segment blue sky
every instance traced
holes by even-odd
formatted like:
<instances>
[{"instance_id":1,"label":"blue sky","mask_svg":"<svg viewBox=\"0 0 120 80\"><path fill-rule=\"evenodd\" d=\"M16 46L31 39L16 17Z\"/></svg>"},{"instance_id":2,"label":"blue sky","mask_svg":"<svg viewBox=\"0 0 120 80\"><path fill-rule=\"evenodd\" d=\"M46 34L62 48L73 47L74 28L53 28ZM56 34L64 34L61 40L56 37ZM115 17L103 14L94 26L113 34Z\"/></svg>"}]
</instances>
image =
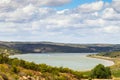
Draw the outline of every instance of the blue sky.
<instances>
[{"instance_id":1,"label":"blue sky","mask_svg":"<svg viewBox=\"0 0 120 80\"><path fill-rule=\"evenodd\" d=\"M0 3L0 41L49 41L53 42L72 43L101 43L120 44L120 1L118 0L110 1L112 0L1 0Z\"/></svg>"},{"instance_id":2,"label":"blue sky","mask_svg":"<svg viewBox=\"0 0 120 80\"><path fill-rule=\"evenodd\" d=\"M72 9L78 6L86 3L90 3L95 2L100 0L71 0L71 2L67 4L61 6L55 7L54 8L58 10L68 9ZM111 3L113 1L111 0L102 0L105 2Z\"/></svg>"}]
</instances>

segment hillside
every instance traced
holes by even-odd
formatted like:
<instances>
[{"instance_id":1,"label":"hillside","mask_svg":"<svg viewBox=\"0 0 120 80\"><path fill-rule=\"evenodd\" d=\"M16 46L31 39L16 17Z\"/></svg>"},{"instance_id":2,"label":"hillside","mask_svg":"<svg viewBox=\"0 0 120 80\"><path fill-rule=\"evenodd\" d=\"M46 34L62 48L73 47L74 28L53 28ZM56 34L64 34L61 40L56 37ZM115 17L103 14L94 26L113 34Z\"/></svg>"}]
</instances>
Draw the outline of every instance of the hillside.
<instances>
[{"instance_id":1,"label":"hillside","mask_svg":"<svg viewBox=\"0 0 120 80\"><path fill-rule=\"evenodd\" d=\"M89 57L92 57L92 58L100 58L101 59L109 60L114 62L114 65L113 66L111 66L111 70L114 77L116 77L119 78L119 79L117 79L117 80L120 80L120 51L113 51L113 52L102 52L103 53L93 54L93 55L89 55ZM116 80L116 79L115 80Z\"/></svg>"},{"instance_id":2,"label":"hillside","mask_svg":"<svg viewBox=\"0 0 120 80\"><path fill-rule=\"evenodd\" d=\"M117 45L113 44L69 44L65 43L67 44L61 43L45 42L2 42L1 40L0 45L1 46L3 46L14 49L21 51L23 53L47 53L51 52L53 53L57 52L58 54L58 52L69 53L83 53L98 52L107 52L116 51L120 50L120 44L115 44Z\"/></svg>"},{"instance_id":3,"label":"hillside","mask_svg":"<svg viewBox=\"0 0 120 80\"><path fill-rule=\"evenodd\" d=\"M0 45L0 54L4 53L8 53L8 55L21 54L21 51L11 48L6 46Z\"/></svg>"},{"instance_id":4,"label":"hillside","mask_svg":"<svg viewBox=\"0 0 120 80\"><path fill-rule=\"evenodd\" d=\"M120 58L120 51L116 51L112 52L106 52L97 54L97 55L102 56L114 58Z\"/></svg>"}]
</instances>

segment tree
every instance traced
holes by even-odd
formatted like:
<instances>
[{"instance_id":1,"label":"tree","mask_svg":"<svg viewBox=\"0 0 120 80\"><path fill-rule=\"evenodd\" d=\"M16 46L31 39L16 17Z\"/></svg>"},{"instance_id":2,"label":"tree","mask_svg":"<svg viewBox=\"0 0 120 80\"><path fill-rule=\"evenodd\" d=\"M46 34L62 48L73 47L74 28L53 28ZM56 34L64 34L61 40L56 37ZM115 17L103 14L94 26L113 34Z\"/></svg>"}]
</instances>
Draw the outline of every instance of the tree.
<instances>
[{"instance_id":1,"label":"tree","mask_svg":"<svg viewBox=\"0 0 120 80\"><path fill-rule=\"evenodd\" d=\"M104 65L100 64L98 65L92 70L91 77L94 78L103 79L106 78L104 79L111 78L111 72L109 67L104 67Z\"/></svg>"}]
</instances>

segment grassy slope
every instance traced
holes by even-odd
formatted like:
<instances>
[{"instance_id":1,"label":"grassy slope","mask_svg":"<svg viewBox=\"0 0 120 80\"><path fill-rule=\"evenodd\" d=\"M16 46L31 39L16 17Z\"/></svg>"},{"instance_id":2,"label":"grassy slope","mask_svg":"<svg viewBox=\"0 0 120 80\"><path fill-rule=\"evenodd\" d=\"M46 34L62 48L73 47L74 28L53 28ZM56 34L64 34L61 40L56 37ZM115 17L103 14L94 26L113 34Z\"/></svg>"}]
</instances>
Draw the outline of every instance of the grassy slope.
<instances>
[{"instance_id":1,"label":"grassy slope","mask_svg":"<svg viewBox=\"0 0 120 80\"><path fill-rule=\"evenodd\" d=\"M66 79L73 80L80 80L77 78L73 75L69 73L63 73L55 74L47 72L43 73L41 72L28 69L23 68L21 67L17 67L18 70L19 68L19 72L15 72L13 71L13 67L12 67L7 64L0 64L0 76L1 76L0 80L2 79L5 80L5 79L8 80L6 79L11 80L20 80L18 79L27 80L38 80L36 79L41 80L68 80Z\"/></svg>"}]
</instances>

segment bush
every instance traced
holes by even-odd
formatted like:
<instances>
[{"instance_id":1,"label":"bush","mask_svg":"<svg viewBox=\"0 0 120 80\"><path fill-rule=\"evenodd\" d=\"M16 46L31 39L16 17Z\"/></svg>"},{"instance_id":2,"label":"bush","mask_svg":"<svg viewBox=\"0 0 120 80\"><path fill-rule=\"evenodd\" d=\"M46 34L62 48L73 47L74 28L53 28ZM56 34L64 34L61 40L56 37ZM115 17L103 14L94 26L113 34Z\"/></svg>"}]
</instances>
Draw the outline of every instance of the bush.
<instances>
[{"instance_id":1,"label":"bush","mask_svg":"<svg viewBox=\"0 0 120 80\"><path fill-rule=\"evenodd\" d=\"M0 76L0 80L5 80L1 77L3 76Z\"/></svg>"},{"instance_id":2,"label":"bush","mask_svg":"<svg viewBox=\"0 0 120 80\"><path fill-rule=\"evenodd\" d=\"M2 78L1 79L5 80L9 80L7 76L8 75L6 75L2 73L3 74L0 74Z\"/></svg>"},{"instance_id":3,"label":"bush","mask_svg":"<svg viewBox=\"0 0 120 80\"><path fill-rule=\"evenodd\" d=\"M12 71L15 73L19 73L20 71L20 69L16 66L12 66Z\"/></svg>"},{"instance_id":4,"label":"bush","mask_svg":"<svg viewBox=\"0 0 120 80\"><path fill-rule=\"evenodd\" d=\"M98 65L92 70L91 77L93 78L104 79L111 78L111 72L109 67L104 67L104 65L100 64Z\"/></svg>"}]
</instances>

